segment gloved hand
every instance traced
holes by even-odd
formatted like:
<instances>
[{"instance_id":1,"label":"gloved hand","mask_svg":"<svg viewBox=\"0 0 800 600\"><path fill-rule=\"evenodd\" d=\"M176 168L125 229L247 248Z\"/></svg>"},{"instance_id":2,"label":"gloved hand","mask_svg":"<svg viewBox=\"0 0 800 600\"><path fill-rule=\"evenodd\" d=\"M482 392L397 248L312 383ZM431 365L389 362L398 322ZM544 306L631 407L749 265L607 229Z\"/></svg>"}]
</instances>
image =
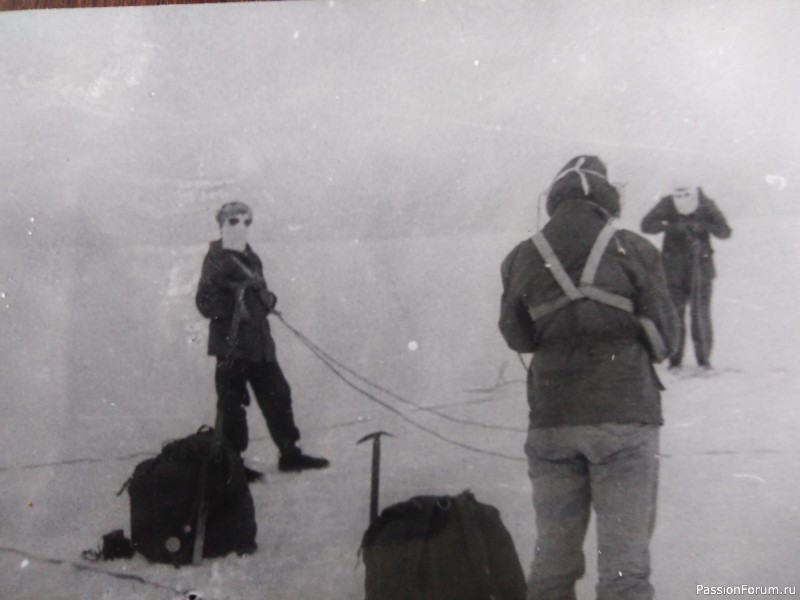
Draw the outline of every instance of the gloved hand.
<instances>
[{"instance_id":1,"label":"gloved hand","mask_svg":"<svg viewBox=\"0 0 800 600\"><path fill-rule=\"evenodd\" d=\"M268 313L273 310L277 302L277 296L265 287L259 291L259 297L262 303Z\"/></svg>"},{"instance_id":2,"label":"gloved hand","mask_svg":"<svg viewBox=\"0 0 800 600\"><path fill-rule=\"evenodd\" d=\"M696 219L692 219L687 222L687 226L688 230L696 235L700 235L706 229L704 224L700 221Z\"/></svg>"},{"instance_id":3,"label":"gloved hand","mask_svg":"<svg viewBox=\"0 0 800 600\"><path fill-rule=\"evenodd\" d=\"M254 289L259 292L263 289L267 288L265 280L259 277L252 277L244 281L244 284L247 288Z\"/></svg>"},{"instance_id":4,"label":"gloved hand","mask_svg":"<svg viewBox=\"0 0 800 600\"><path fill-rule=\"evenodd\" d=\"M685 235L696 236L703 232L705 228L703 223L694 218L688 218L682 215L679 215L678 219L669 224L668 229L678 233L681 233Z\"/></svg>"},{"instance_id":5,"label":"gloved hand","mask_svg":"<svg viewBox=\"0 0 800 600\"><path fill-rule=\"evenodd\" d=\"M669 222L665 222L666 229L675 232L682 233L686 233L688 230L688 224L686 218L677 218L679 219Z\"/></svg>"}]
</instances>

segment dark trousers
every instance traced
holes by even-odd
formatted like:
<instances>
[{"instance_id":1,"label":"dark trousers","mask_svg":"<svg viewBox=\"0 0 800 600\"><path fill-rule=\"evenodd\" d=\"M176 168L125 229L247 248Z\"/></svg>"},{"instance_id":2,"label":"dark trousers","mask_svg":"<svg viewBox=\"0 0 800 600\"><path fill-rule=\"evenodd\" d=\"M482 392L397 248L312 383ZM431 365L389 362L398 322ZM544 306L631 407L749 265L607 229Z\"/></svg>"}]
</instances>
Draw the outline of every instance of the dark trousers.
<instances>
[{"instance_id":1,"label":"dark trousers","mask_svg":"<svg viewBox=\"0 0 800 600\"><path fill-rule=\"evenodd\" d=\"M673 304L680 320L680 338L678 347L670 359L670 366L680 366L683 358L686 334L685 323L687 304L689 308L691 323L691 333L697 364L701 366L709 366L713 340L713 334L711 316L711 301L713 278L703 275L699 275L685 285L670 285L669 289Z\"/></svg>"},{"instance_id":2,"label":"dark trousers","mask_svg":"<svg viewBox=\"0 0 800 600\"><path fill-rule=\"evenodd\" d=\"M255 363L246 359L224 360L218 359L215 375L215 381L218 398L217 407L224 434L234 450L240 453L248 447L248 432L246 408L251 402L246 384L250 384L258 405L265 419L271 437L281 453L285 454L295 449L300 436L299 431L295 424L292 407L291 389L277 361Z\"/></svg>"},{"instance_id":3,"label":"dark trousers","mask_svg":"<svg viewBox=\"0 0 800 600\"><path fill-rule=\"evenodd\" d=\"M582 549L592 506L596 511L599 579L596 590L598 600L652 600L654 591L649 582L650 571L649 546L655 522L658 469L658 426L607 424L531 429L525 446L533 489L533 499L536 515L537 539L528 587L528 600L575 600L575 582L584 575L585 561Z\"/></svg>"}]
</instances>

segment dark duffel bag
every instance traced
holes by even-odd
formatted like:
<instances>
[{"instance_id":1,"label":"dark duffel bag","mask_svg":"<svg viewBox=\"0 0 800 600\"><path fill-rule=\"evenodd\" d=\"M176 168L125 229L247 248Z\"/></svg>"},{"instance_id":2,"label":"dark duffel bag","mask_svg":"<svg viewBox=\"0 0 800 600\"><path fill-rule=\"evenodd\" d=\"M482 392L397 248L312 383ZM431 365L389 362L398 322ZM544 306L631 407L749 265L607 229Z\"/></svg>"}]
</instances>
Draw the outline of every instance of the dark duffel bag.
<instances>
[{"instance_id":1,"label":"dark duffel bag","mask_svg":"<svg viewBox=\"0 0 800 600\"><path fill-rule=\"evenodd\" d=\"M127 486L130 499L131 539L133 548L151 561L179 565L191 563L194 556L194 546L198 531L204 531L202 557L219 557L229 553L248 554L256 550L256 526L254 505L240 457L221 440L215 437L211 428L203 427L196 434L167 443L157 457L146 460L136 466Z\"/></svg>"},{"instance_id":2,"label":"dark duffel bag","mask_svg":"<svg viewBox=\"0 0 800 600\"><path fill-rule=\"evenodd\" d=\"M419 496L386 508L364 534L361 549L366 572L366 600L526 600L526 582L512 538L502 522L499 511L495 507L478 502L468 490L456 496Z\"/></svg>"}]
</instances>

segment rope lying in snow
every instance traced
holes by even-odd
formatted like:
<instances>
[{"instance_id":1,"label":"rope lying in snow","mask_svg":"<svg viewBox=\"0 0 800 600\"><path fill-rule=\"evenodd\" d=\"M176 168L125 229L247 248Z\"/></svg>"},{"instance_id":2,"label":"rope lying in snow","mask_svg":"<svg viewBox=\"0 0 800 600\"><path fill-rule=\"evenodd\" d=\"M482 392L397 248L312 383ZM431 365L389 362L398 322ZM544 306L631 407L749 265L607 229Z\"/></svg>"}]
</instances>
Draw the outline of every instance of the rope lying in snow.
<instances>
[{"instance_id":1,"label":"rope lying in snow","mask_svg":"<svg viewBox=\"0 0 800 600\"><path fill-rule=\"evenodd\" d=\"M153 457L157 454L150 452L137 452L128 455L115 457L89 458L66 459L66 460L47 463L36 463L11 467L0 467L0 472L5 472L11 470L28 470L52 467L66 466L70 465L86 463L93 463L113 461L124 461L143 456Z\"/></svg>"},{"instance_id":2,"label":"rope lying in snow","mask_svg":"<svg viewBox=\"0 0 800 600\"><path fill-rule=\"evenodd\" d=\"M488 428L509 430L518 432L526 430L499 426L493 426L454 418L434 410L426 408L400 396L360 375L331 356L301 332L287 322L280 312L276 311L273 314L332 372L347 385L373 402L388 410L416 428L450 445L481 454L517 461L527 461L524 457L486 450L469 445L447 437L433 429L415 421L393 406L387 403L351 381L343 375L342 371L403 403L453 421Z\"/></svg>"},{"instance_id":3,"label":"rope lying in snow","mask_svg":"<svg viewBox=\"0 0 800 600\"><path fill-rule=\"evenodd\" d=\"M89 571L122 580L132 581L153 587L184 595L189 591L183 590L171 586L148 580L140 576L132 574L109 571L85 564L66 560L40 556L16 548L0 546L0 552L16 554L30 560L46 564L55 565L69 565L79 571Z\"/></svg>"},{"instance_id":4,"label":"rope lying in snow","mask_svg":"<svg viewBox=\"0 0 800 600\"><path fill-rule=\"evenodd\" d=\"M461 424L482 428L525 433L527 429L525 428L501 425L493 425L465 419L454 417L438 410L434 407L427 407L416 403L366 378L334 358L297 329L289 325L282 316L276 314L286 327L319 357L341 369L360 381L380 391L402 403L422 411L431 413L445 420ZM481 391L492 391L489 389Z\"/></svg>"}]
</instances>

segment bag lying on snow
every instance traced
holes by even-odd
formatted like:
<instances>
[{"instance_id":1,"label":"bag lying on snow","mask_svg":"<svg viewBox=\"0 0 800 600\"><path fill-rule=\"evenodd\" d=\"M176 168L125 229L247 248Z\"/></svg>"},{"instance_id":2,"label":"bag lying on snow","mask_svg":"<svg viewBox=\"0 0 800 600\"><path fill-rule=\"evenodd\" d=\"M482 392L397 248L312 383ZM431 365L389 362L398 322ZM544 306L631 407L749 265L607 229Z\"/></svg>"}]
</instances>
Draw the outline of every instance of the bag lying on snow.
<instances>
[{"instance_id":1,"label":"bag lying on snow","mask_svg":"<svg viewBox=\"0 0 800 600\"><path fill-rule=\"evenodd\" d=\"M87 560L94 562L102 560L114 560L122 558L129 558L133 557L135 552L130 539L126 538L122 529L116 529L104 535L103 535L97 549L87 549L82 552L82 557Z\"/></svg>"},{"instance_id":2,"label":"bag lying on snow","mask_svg":"<svg viewBox=\"0 0 800 600\"><path fill-rule=\"evenodd\" d=\"M366 600L526 600L526 582L512 538L502 521L496 507L478 502L468 490L456 496L418 496L384 509L364 534L361 549L366 572Z\"/></svg>"},{"instance_id":3,"label":"bag lying on snow","mask_svg":"<svg viewBox=\"0 0 800 600\"><path fill-rule=\"evenodd\" d=\"M167 443L157 457L145 460L136 466L127 484L130 501L131 539L133 548L151 561L179 565L192 563L195 541L199 530L203 540L202 557L219 557L229 553L248 554L256 550L256 526L254 505L240 457L208 427L202 427L198 432L185 438Z\"/></svg>"}]
</instances>

